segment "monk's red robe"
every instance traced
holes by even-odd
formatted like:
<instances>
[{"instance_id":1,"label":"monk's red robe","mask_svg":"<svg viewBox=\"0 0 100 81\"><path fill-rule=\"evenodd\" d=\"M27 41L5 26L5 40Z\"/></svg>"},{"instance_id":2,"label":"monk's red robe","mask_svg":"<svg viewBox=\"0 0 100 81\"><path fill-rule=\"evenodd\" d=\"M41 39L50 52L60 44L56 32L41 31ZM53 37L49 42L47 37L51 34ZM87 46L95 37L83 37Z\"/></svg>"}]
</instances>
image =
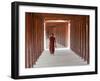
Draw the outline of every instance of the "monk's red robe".
<instances>
[{"instance_id":1,"label":"monk's red robe","mask_svg":"<svg viewBox=\"0 0 100 81\"><path fill-rule=\"evenodd\" d=\"M49 50L51 54L54 54L55 50L55 37L51 36L49 39L50 43L49 41Z\"/></svg>"}]
</instances>

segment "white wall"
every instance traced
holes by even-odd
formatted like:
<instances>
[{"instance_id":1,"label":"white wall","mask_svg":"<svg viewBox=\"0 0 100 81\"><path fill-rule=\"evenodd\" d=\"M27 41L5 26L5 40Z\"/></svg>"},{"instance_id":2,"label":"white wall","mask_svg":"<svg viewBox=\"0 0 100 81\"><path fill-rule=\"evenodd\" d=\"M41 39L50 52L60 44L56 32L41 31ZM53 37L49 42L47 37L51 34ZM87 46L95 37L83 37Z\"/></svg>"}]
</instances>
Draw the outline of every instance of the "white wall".
<instances>
[{"instance_id":1,"label":"white wall","mask_svg":"<svg viewBox=\"0 0 100 81\"><path fill-rule=\"evenodd\" d=\"M11 60L11 2L15 0L1 0L0 5L0 81L12 81L14 80L10 78ZM77 5L83 5L94 6L98 6L99 8L98 10L100 10L100 5L99 7L100 3L100 0L20 0L23 1L28 1L33 2L31 1L37 2L52 3L66 4ZM36 81L52 81L50 80L54 81L58 80L59 81L95 81L93 80L98 81L100 80L100 74L97 75L92 75L76 76L72 76L68 77L70 76L63 77L47 78L34 79ZM100 51L99 49L98 55L99 59L99 63L100 61L100 54L99 56ZM26 81L33 81L33 79L28 79L30 80L27 79ZM97 17L99 18L98 21L99 23L100 19L100 15ZM99 24L98 27L99 27L98 30L100 30L100 23L97 24ZM100 38L98 38L98 41L100 41ZM100 14L100 11L97 13ZM99 46L98 47L100 48L100 46ZM99 64L100 67L100 63ZM99 33L100 35L100 32ZM99 42L98 44L99 45Z\"/></svg>"}]
</instances>

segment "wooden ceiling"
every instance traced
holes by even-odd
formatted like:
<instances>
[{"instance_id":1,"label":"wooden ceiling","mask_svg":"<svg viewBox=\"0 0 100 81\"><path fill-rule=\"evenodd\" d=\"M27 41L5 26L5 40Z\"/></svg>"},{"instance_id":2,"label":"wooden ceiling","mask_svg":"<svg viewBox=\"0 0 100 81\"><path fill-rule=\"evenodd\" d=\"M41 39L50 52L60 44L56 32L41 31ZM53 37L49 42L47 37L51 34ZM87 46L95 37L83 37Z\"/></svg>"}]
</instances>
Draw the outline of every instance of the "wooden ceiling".
<instances>
[{"instance_id":1,"label":"wooden ceiling","mask_svg":"<svg viewBox=\"0 0 100 81\"><path fill-rule=\"evenodd\" d=\"M87 16L82 15L78 15L66 14L55 14L43 13L38 13L38 15L39 15L46 20L67 20L78 19L86 17Z\"/></svg>"},{"instance_id":2,"label":"wooden ceiling","mask_svg":"<svg viewBox=\"0 0 100 81\"><path fill-rule=\"evenodd\" d=\"M69 23L65 22L59 22L61 23L57 22L53 23L52 22L50 23L46 23L46 27L58 27L67 26L65 25Z\"/></svg>"},{"instance_id":3,"label":"wooden ceiling","mask_svg":"<svg viewBox=\"0 0 100 81\"><path fill-rule=\"evenodd\" d=\"M90 17L87 15L83 15L73 14L75 15L71 14L58 14L54 13L56 14L48 13L31 13L38 16L45 20L71 20L69 21L74 20L81 20L85 18L86 17ZM31 12L26 12L29 13Z\"/></svg>"}]
</instances>

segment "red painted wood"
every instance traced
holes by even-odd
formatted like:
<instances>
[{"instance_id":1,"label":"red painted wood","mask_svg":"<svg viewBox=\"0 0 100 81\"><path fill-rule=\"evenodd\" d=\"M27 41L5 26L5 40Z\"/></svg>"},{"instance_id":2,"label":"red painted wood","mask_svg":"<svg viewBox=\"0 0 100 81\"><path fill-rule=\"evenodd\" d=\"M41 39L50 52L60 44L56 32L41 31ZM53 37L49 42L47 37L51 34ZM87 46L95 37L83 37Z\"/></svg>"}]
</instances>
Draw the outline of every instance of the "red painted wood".
<instances>
[{"instance_id":1,"label":"red painted wood","mask_svg":"<svg viewBox=\"0 0 100 81\"><path fill-rule=\"evenodd\" d=\"M44 39L43 32L44 31L43 24L43 19L41 18L42 17L37 14L30 13L26 13L26 26L25 37L26 35L25 40L25 51L26 49L25 54L25 67L28 68L32 68L33 66L36 62L40 55L42 54L44 45L43 43Z\"/></svg>"},{"instance_id":2,"label":"red painted wood","mask_svg":"<svg viewBox=\"0 0 100 81\"><path fill-rule=\"evenodd\" d=\"M71 40L70 38L71 42L70 40L71 44L69 45L71 45L71 49L75 52L81 57L85 60L83 61L87 61L88 64L89 62L89 17L87 16L77 16L74 18L73 16L73 19L71 21L71 31L70 36Z\"/></svg>"},{"instance_id":3,"label":"red painted wood","mask_svg":"<svg viewBox=\"0 0 100 81\"><path fill-rule=\"evenodd\" d=\"M75 52L81 57L85 60L83 61L87 61L88 64L89 62L89 16L70 15L48 14L44 13L46 14L32 13L26 13L26 19L25 23L26 21L25 32L25 66L26 68L30 68L33 67L38 59L42 53L44 49L43 46L44 48L44 21L49 20L62 20L60 19L66 20L70 20L71 27L70 28L70 45L71 49ZM46 23L46 37L48 38L50 34L54 32L56 36L56 41L61 44L67 47L68 45L68 23L62 22L64 23L60 22L61 23L54 22L56 23Z\"/></svg>"}]
</instances>

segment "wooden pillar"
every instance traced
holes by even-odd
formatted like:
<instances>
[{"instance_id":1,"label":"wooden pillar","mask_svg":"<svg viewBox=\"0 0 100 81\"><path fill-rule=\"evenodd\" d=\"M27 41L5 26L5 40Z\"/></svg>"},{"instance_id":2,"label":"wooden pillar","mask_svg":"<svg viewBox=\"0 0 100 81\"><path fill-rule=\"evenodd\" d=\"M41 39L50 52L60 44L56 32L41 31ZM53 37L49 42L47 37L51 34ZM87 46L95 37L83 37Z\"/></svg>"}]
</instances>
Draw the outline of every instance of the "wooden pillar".
<instances>
[{"instance_id":1,"label":"wooden pillar","mask_svg":"<svg viewBox=\"0 0 100 81\"><path fill-rule=\"evenodd\" d=\"M81 58L85 60L83 61L87 61L88 64L89 62L89 17L87 16L78 16L78 18L77 20L77 15L75 18L74 16L72 20L71 21L71 29L70 27L71 31L70 36L71 40L70 38L71 45L71 49L75 52L81 57L83 57Z\"/></svg>"},{"instance_id":2,"label":"wooden pillar","mask_svg":"<svg viewBox=\"0 0 100 81\"><path fill-rule=\"evenodd\" d=\"M90 16L86 17L86 58L88 65L89 63L89 58L90 60L89 55L89 17Z\"/></svg>"},{"instance_id":3,"label":"wooden pillar","mask_svg":"<svg viewBox=\"0 0 100 81\"><path fill-rule=\"evenodd\" d=\"M32 14L31 13L27 13L26 16L26 21L25 34L25 67L28 68L26 67L31 68L32 66L32 51L31 53L32 48L31 43L32 45L32 24L30 24L32 21Z\"/></svg>"},{"instance_id":4,"label":"wooden pillar","mask_svg":"<svg viewBox=\"0 0 100 81\"><path fill-rule=\"evenodd\" d=\"M26 13L26 20L25 35L25 67L28 68L32 68L33 66L36 62L39 57L42 53L44 45L43 42L44 44L43 40L44 42L44 35L43 37L44 33L43 35L44 30L43 23L43 18L38 14L30 13Z\"/></svg>"}]
</instances>

